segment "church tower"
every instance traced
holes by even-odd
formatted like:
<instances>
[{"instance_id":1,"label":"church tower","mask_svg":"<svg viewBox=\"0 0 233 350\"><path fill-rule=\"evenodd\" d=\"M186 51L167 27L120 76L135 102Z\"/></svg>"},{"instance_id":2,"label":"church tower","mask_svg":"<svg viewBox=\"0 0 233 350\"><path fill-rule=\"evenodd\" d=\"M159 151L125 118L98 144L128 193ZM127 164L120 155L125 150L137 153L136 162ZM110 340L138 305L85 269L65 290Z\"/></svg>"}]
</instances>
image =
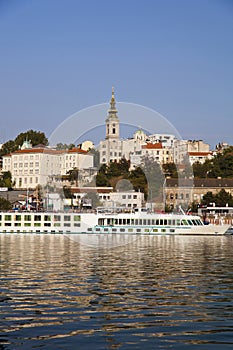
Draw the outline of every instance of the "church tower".
<instances>
[{"instance_id":1,"label":"church tower","mask_svg":"<svg viewBox=\"0 0 233 350\"><path fill-rule=\"evenodd\" d=\"M114 87L112 87L112 95L110 103L110 108L108 111L108 115L106 119L106 140L119 140L120 135L119 120L118 115L117 117L117 112L114 91Z\"/></svg>"}]
</instances>

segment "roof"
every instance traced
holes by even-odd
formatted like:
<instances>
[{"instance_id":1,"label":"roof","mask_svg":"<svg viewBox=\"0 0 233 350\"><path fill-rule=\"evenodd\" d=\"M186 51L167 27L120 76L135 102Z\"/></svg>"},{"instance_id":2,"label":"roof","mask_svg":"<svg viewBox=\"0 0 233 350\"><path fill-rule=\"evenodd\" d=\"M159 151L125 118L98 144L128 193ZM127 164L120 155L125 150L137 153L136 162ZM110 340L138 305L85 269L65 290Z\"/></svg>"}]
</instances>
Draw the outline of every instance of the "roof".
<instances>
[{"instance_id":1,"label":"roof","mask_svg":"<svg viewBox=\"0 0 233 350\"><path fill-rule=\"evenodd\" d=\"M142 148L145 149L162 149L163 147L162 143L160 142L156 142L158 143L147 143L146 145L142 145Z\"/></svg>"},{"instance_id":2,"label":"roof","mask_svg":"<svg viewBox=\"0 0 233 350\"><path fill-rule=\"evenodd\" d=\"M74 193L109 193L113 191L113 187L71 187L71 192Z\"/></svg>"},{"instance_id":3,"label":"roof","mask_svg":"<svg viewBox=\"0 0 233 350\"><path fill-rule=\"evenodd\" d=\"M189 152L187 153L191 156L207 156L212 154L212 152L208 151L206 152Z\"/></svg>"},{"instance_id":4,"label":"roof","mask_svg":"<svg viewBox=\"0 0 233 350\"><path fill-rule=\"evenodd\" d=\"M220 188L224 187L233 188L233 179L231 178L223 178L219 179L211 178L205 178L185 179L176 179L168 178L170 179L166 179L166 187L197 187L216 188Z\"/></svg>"},{"instance_id":5,"label":"roof","mask_svg":"<svg viewBox=\"0 0 233 350\"><path fill-rule=\"evenodd\" d=\"M92 155L86 151L78 148L74 148L69 150L58 150L45 147L41 148L42 147L38 148L34 147L35 148L25 149L20 149L10 154L7 154L8 157L14 155L21 154L42 153L49 154L60 155L68 153L77 153L81 154Z\"/></svg>"}]
</instances>

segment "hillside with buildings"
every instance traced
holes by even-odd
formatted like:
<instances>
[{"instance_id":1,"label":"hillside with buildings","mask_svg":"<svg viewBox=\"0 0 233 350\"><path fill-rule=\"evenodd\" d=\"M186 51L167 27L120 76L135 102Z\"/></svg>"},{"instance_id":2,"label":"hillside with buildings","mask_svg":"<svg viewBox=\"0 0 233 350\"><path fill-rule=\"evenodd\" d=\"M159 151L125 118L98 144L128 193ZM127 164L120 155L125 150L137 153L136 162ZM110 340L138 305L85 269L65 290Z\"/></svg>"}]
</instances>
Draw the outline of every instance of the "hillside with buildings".
<instances>
[{"instance_id":1,"label":"hillside with buildings","mask_svg":"<svg viewBox=\"0 0 233 350\"><path fill-rule=\"evenodd\" d=\"M48 145L48 141L44 133L31 131L18 135L14 141L10 140L1 146L1 169L0 188L5 189L11 188L15 191L35 191L39 187L46 189L47 197L54 198L53 192L58 193L64 192L66 197L67 205L79 207L85 203L90 203L90 192L94 192L98 198L98 204L109 205L114 202L127 207L132 207L145 204L145 201L172 209L185 202L188 206L202 203L205 195L210 191L214 196L221 190L226 191L229 195L233 195L233 147L222 143L218 145L215 150L210 150L210 146L202 140L181 140L170 134L149 134L140 127L130 138L122 139L120 132L120 122L116 105L114 89L113 88L107 117L105 121L106 127L106 135L96 148L89 140L78 146L73 144L65 145L61 143L56 146ZM118 185L122 180L126 181L126 186ZM5 190L1 190L1 197L6 197ZM12 196L8 192L7 199Z\"/></svg>"}]
</instances>

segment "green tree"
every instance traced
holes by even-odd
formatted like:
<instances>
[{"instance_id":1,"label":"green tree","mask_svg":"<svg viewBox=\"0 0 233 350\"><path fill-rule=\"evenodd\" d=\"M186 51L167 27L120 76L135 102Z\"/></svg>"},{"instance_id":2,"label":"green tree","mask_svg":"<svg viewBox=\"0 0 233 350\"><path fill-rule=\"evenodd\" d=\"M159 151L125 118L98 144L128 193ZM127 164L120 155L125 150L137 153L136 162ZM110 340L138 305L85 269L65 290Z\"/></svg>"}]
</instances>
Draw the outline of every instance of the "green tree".
<instances>
[{"instance_id":1,"label":"green tree","mask_svg":"<svg viewBox=\"0 0 233 350\"><path fill-rule=\"evenodd\" d=\"M13 140L10 140L3 144L3 145L0 151L0 156L2 156L15 152L18 148L18 147Z\"/></svg>"},{"instance_id":2,"label":"green tree","mask_svg":"<svg viewBox=\"0 0 233 350\"><path fill-rule=\"evenodd\" d=\"M178 174L177 169L175 163L171 162L169 163L167 163L163 164L162 169L163 167L163 172L165 176L168 176L172 178L178 178Z\"/></svg>"},{"instance_id":3,"label":"green tree","mask_svg":"<svg viewBox=\"0 0 233 350\"><path fill-rule=\"evenodd\" d=\"M215 196L215 200L216 206L224 206L228 205L229 206L233 206L233 198L231 194L227 192L223 189L221 189Z\"/></svg>"},{"instance_id":4,"label":"green tree","mask_svg":"<svg viewBox=\"0 0 233 350\"><path fill-rule=\"evenodd\" d=\"M14 184L12 180L12 176L10 171L5 171L7 172L2 172L0 179L0 187L6 187L10 189L11 188L15 185Z\"/></svg>"},{"instance_id":5,"label":"green tree","mask_svg":"<svg viewBox=\"0 0 233 350\"><path fill-rule=\"evenodd\" d=\"M7 199L0 197L0 210L10 210L12 209L12 205Z\"/></svg>"},{"instance_id":6,"label":"green tree","mask_svg":"<svg viewBox=\"0 0 233 350\"><path fill-rule=\"evenodd\" d=\"M30 130L29 131L21 133L14 139L16 140L10 140L3 144L2 148L0 151L0 156L3 156L11 153L14 152L20 148L25 140L30 140L32 144L32 146L35 146L39 144L48 145L48 140L43 132L42 132Z\"/></svg>"},{"instance_id":7,"label":"green tree","mask_svg":"<svg viewBox=\"0 0 233 350\"><path fill-rule=\"evenodd\" d=\"M31 141L33 147L39 144L48 145L48 140L43 132L31 130L29 130L29 131L21 133L15 138L15 143L18 147L21 146L26 139Z\"/></svg>"},{"instance_id":8,"label":"green tree","mask_svg":"<svg viewBox=\"0 0 233 350\"><path fill-rule=\"evenodd\" d=\"M96 176L96 186L105 187L111 186L110 185L109 181L107 177L104 173L100 172L98 172L98 174Z\"/></svg>"},{"instance_id":9,"label":"green tree","mask_svg":"<svg viewBox=\"0 0 233 350\"><path fill-rule=\"evenodd\" d=\"M136 169L132 170L130 174L128 179L129 179L133 186L134 190L138 192L139 191L144 193L145 197L146 200L147 198L148 192L148 188L147 179L145 174L141 167L137 167Z\"/></svg>"},{"instance_id":10,"label":"green tree","mask_svg":"<svg viewBox=\"0 0 233 350\"><path fill-rule=\"evenodd\" d=\"M78 187L79 171L79 169L78 168L74 168L72 169L68 171L67 170L68 179L71 183L71 184L75 183L75 186Z\"/></svg>"},{"instance_id":11,"label":"green tree","mask_svg":"<svg viewBox=\"0 0 233 350\"><path fill-rule=\"evenodd\" d=\"M211 191L208 191L203 197L201 204L208 205L206 206L211 205L209 204L215 202L215 197Z\"/></svg>"}]
</instances>

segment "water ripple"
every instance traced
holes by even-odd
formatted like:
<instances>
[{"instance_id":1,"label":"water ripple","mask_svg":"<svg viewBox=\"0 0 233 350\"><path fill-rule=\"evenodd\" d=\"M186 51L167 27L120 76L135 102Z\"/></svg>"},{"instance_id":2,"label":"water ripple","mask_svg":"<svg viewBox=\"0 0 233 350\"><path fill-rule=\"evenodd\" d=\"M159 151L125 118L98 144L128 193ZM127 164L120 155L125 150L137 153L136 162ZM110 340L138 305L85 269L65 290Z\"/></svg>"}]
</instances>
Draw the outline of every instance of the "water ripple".
<instances>
[{"instance_id":1,"label":"water ripple","mask_svg":"<svg viewBox=\"0 0 233 350\"><path fill-rule=\"evenodd\" d=\"M0 349L72 349L76 348L81 349L149 349L161 348L168 349L187 349L199 347L207 349L231 348L233 344L233 306L232 237L141 237L127 245L111 249L91 249L60 235L48 235L44 236L36 235L0 235L1 277L0 297L1 317L1 328Z\"/></svg>"}]
</instances>

